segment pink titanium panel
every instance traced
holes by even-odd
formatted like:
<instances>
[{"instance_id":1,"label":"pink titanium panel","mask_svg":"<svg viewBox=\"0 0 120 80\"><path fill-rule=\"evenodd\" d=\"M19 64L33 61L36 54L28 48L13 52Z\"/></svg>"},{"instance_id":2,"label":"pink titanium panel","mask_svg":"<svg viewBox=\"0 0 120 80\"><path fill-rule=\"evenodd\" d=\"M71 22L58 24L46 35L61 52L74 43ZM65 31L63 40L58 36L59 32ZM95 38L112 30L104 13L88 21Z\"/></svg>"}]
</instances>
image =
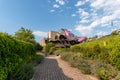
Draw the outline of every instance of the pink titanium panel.
<instances>
[{"instance_id":1,"label":"pink titanium panel","mask_svg":"<svg viewBox=\"0 0 120 80\"><path fill-rule=\"evenodd\" d=\"M66 28L64 31L65 31L66 37L70 39L75 37L74 36L74 35L70 33L70 30L69 32Z\"/></svg>"},{"instance_id":2,"label":"pink titanium panel","mask_svg":"<svg viewBox=\"0 0 120 80\"><path fill-rule=\"evenodd\" d=\"M78 37L78 42L82 42L86 39L84 37Z\"/></svg>"},{"instance_id":3,"label":"pink titanium panel","mask_svg":"<svg viewBox=\"0 0 120 80\"><path fill-rule=\"evenodd\" d=\"M75 36L69 31L66 29L64 29L66 37L68 38L66 39L73 39L78 42L83 42L85 39L85 37L77 37L77 40L75 40Z\"/></svg>"}]
</instances>

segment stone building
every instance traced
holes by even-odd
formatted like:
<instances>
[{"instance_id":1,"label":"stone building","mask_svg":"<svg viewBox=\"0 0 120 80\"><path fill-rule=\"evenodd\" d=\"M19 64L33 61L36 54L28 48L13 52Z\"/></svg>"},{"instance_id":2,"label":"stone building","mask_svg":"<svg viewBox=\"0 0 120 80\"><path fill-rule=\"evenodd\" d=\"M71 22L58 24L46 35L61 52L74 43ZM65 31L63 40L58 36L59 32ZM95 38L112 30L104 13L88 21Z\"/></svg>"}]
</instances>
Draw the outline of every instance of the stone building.
<instances>
[{"instance_id":1,"label":"stone building","mask_svg":"<svg viewBox=\"0 0 120 80\"><path fill-rule=\"evenodd\" d=\"M43 41L42 39L40 43L42 47L46 46L46 42L47 42L44 38Z\"/></svg>"}]
</instances>

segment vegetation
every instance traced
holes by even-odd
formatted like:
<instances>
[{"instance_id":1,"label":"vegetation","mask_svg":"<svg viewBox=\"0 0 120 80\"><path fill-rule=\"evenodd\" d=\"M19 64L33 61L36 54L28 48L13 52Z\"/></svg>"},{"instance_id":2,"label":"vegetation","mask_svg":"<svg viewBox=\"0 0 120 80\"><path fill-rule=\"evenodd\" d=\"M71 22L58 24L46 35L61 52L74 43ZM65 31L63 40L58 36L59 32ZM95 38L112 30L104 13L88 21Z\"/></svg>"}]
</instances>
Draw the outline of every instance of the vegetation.
<instances>
[{"instance_id":1,"label":"vegetation","mask_svg":"<svg viewBox=\"0 0 120 80\"><path fill-rule=\"evenodd\" d=\"M109 63L114 66L118 69L120 70L120 65L119 67L120 62L119 60L120 52L120 48L119 50L120 46L120 41L119 43L120 39L120 35L115 35L117 36L111 36L99 39L99 40L88 42L77 45L78 48L79 46L79 50L77 50L83 54L83 57L90 59L95 59L96 61L96 59L100 60L100 61L105 63ZM76 45L74 46L72 46L71 48L73 51Z\"/></svg>"},{"instance_id":2,"label":"vegetation","mask_svg":"<svg viewBox=\"0 0 120 80\"><path fill-rule=\"evenodd\" d=\"M41 51L42 50L42 46L38 43L35 41L35 39L34 35L33 35L31 30L30 29L26 29L23 27L21 27L15 34L14 36L16 39L28 42L32 43L35 47L36 52L37 51Z\"/></svg>"},{"instance_id":3,"label":"vegetation","mask_svg":"<svg viewBox=\"0 0 120 80\"><path fill-rule=\"evenodd\" d=\"M110 34L113 35L119 35L120 31L119 30L115 30Z\"/></svg>"},{"instance_id":4,"label":"vegetation","mask_svg":"<svg viewBox=\"0 0 120 80\"><path fill-rule=\"evenodd\" d=\"M71 65L72 67L76 67L81 70L84 74L88 74L91 73L90 68L91 70L90 65L86 59L82 58L82 57L81 53L80 53L66 52L62 54L61 53L61 58L66 61L68 61Z\"/></svg>"},{"instance_id":5,"label":"vegetation","mask_svg":"<svg viewBox=\"0 0 120 80\"><path fill-rule=\"evenodd\" d=\"M39 65L37 64L41 63L41 61L42 61L44 57L40 54L38 54L34 56L32 60L32 64L34 64L34 66Z\"/></svg>"},{"instance_id":6,"label":"vegetation","mask_svg":"<svg viewBox=\"0 0 120 80\"><path fill-rule=\"evenodd\" d=\"M9 76L7 80L30 80L28 79L32 78L34 71L33 66L34 65L30 63L28 64L24 64L20 66L15 70L13 72L9 73Z\"/></svg>"},{"instance_id":7,"label":"vegetation","mask_svg":"<svg viewBox=\"0 0 120 80\"><path fill-rule=\"evenodd\" d=\"M35 43L35 39L34 35L33 35L31 30L23 28L22 26L15 34L15 38L21 40L32 43Z\"/></svg>"},{"instance_id":8,"label":"vegetation","mask_svg":"<svg viewBox=\"0 0 120 80\"><path fill-rule=\"evenodd\" d=\"M11 36L6 33L0 33L0 80L27 80L31 78L33 74L33 64L29 64L36 58L35 50L35 46L32 44L31 43L19 40L17 40Z\"/></svg>"},{"instance_id":9,"label":"vegetation","mask_svg":"<svg viewBox=\"0 0 120 80\"><path fill-rule=\"evenodd\" d=\"M117 80L119 80L120 77L119 77L120 65L119 66L120 62L120 35L112 35L108 36L105 36L99 39L90 41L75 45L71 46L69 52L68 51L66 52L62 52L61 57L64 60L68 61L71 65L71 66L76 67L82 71L83 73L88 74L92 74L96 76L101 80L112 80L114 78Z\"/></svg>"},{"instance_id":10,"label":"vegetation","mask_svg":"<svg viewBox=\"0 0 120 80\"><path fill-rule=\"evenodd\" d=\"M58 56L62 54L60 53L67 51L65 48L56 48L53 53L54 53L54 55Z\"/></svg>"},{"instance_id":11,"label":"vegetation","mask_svg":"<svg viewBox=\"0 0 120 80\"><path fill-rule=\"evenodd\" d=\"M35 46L35 50L39 52L42 51L43 47L38 43L36 41Z\"/></svg>"},{"instance_id":12,"label":"vegetation","mask_svg":"<svg viewBox=\"0 0 120 80\"><path fill-rule=\"evenodd\" d=\"M55 50L54 45L53 43L49 42L48 42L44 48L45 55L53 54L54 50Z\"/></svg>"}]
</instances>

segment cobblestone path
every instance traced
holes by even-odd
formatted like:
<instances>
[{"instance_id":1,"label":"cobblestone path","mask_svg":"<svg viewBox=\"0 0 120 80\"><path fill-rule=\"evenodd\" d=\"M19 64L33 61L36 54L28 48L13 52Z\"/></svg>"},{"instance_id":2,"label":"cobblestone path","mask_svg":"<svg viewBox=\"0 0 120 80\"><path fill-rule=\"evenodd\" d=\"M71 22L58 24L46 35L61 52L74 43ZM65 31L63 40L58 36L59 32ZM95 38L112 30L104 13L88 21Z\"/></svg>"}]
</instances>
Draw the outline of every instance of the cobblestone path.
<instances>
[{"instance_id":1,"label":"cobblestone path","mask_svg":"<svg viewBox=\"0 0 120 80\"><path fill-rule=\"evenodd\" d=\"M51 59L50 57L46 57L41 64L39 64L36 68L35 74L34 74L32 79L30 80L73 80L73 79L66 76L64 74L61 68L59 68L58 64L56 59Z\"/></svg>"},{"instance_id":2,"label":"cobblestone path","mask_svg":"<svg viewBox=\"0 0 120 80\"><path fill-rule=\"evenodd\" d=\"M62 60L61 60L59 56L48 56L50 57L46 57L43 61L43 62L38 65L35 69L36 70L34 74L32 79L30 80L98 80L98 79L90 75L85 75L80 72L81 71L76 68L71 67L68 63Z\"/></svg>"}]
</instances>

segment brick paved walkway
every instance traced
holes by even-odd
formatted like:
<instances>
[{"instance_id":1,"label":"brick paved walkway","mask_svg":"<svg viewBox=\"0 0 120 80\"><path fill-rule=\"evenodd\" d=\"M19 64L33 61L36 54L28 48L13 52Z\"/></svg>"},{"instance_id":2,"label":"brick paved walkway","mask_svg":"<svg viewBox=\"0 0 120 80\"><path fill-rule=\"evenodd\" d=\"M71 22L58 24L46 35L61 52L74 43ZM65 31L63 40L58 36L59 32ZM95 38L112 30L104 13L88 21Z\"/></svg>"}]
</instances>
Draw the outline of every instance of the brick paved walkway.
<instances>
[{"instance_id":1,"label":"brick paved walkway","mask_svg":"<svg viewBox=\"0 0 120 80\"><path fill-rule=\"evenodd\" d=\"M35 69L36 70L34 76L33 74L33 78L30 80L73 80L73 79L66 76L64 74L62 70L62 69L59 68L58 64L56 59L53 59L48 57L44 59L42 63L38 65Z\"/></svg>"},{"instance_id":2,"label":"brick paved walkway","mask_svg":"<svg viewBox=\"0 0 120 80\"><path fill-rule=\"evenodd\" d=\"M32 79L30 80L99 80L93 76L89 75L81 74L83 73L79 72L81 71L76 68L71 67L68 63L60 59L60 56L48 56L50 57L46 57L43 61L43 62L38 65L35 69L36 70L34 74Z\"/></svg>"}]
</instances>

